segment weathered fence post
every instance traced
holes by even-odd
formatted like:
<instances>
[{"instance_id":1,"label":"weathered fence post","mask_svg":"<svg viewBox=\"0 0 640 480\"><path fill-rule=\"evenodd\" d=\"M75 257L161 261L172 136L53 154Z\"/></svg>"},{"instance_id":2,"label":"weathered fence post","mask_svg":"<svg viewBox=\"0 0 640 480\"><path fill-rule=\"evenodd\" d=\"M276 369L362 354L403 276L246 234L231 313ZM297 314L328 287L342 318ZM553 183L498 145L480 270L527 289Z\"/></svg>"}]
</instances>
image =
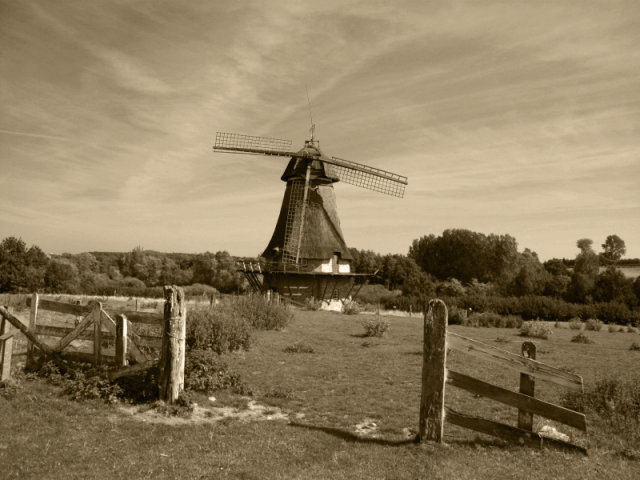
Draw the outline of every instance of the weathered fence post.
<instances>
[{"instance_id":1,"label":"weathered fence post","mask_svg":"<svg viewBox=\"0 0 640 480\"><path fill-rule=\"evenodd\" d=\"M533 397L535 392L535 378L525 373L520 373L520 393ZM533 414L525 411L519 410L518 413L518 428L529 431L533 431ZM527 341L522 343L521 352L522 356L534 360L536 359L536 348L535 344L529 341Z\"/></svg>"},{"instance_id":2,"label":"weathered fence post","mask_svg":"<svg viewBox=\"0 0 640 480\"><path fill-rule=\"evenodd\" d=\"M102 361L102 329L101 331L102 323L102 307L100 302L94 302L93 307L91 314L93 318L94 326L94 365L101 365Z\"/></svg>"},{"instance_id":3,"label":"weathered fence post","mask_svg":"<svg viewBox=\"0 0 640 480\"><path fill-rule=\"evenodd\" d=\"M10 331L10 323L2 317L0 324L0 381L8 380L11 376L11 368L13 349L13 332ZM8 306L4 308L8 310Z\"/></svg>"},{"instance_id":4,"label":"weathered fence post","mask_svg":"<svg viewBox=\"0 0 640 480\"><path fill-rule=\"evenodd\" d=\"M422 377L422 384L419 425L416 443L425 440L442 442L444 419L444 404L446 373L446 333L448 317L447 307L443 301L438 299L429 300L427 311L424 314L423 358Z\"/></svg>"},{"instance_id":5,"label":"weathered fence post","mask_svg":"<svg viewBox=\"0 0 640 480\"><path fill-rule=\"evenodd\" d=\"M37 293L33 293L31 300L31 305L29 321L29 330L35 334L36 329L38 308L39 297ZM35 360L34 357L34 344L29 341L27 345L27 355L26 364L29 368L33 366Z\"/></svg>"},{"instance_id":6,"label":"weathered fence post","mask_svg":"<svg viewBox=\"0 0 640 480\"><path fill-rule=\"evenodd\" d=\"M160 399L172 404L177 400L180 393L184 388L185 337L186 333L186 308L183 289L176 286L164 286L165 303L164 310L164 321L162 347L160 362L159 389Z\"/></svg>"},{"instance_id":7,"label":"weathered fence post","mask_svg":"<svg viewBox=\"0 0 640 480\"><path fill-rule=\"evenodd\" d=\"M115 363L116 367L126 367L128 363L127 362L128 347L127 340L127 333L128 329L126 315L118 314L115 320L116 325L115 354Z\"/></svg>"}]
</instances>

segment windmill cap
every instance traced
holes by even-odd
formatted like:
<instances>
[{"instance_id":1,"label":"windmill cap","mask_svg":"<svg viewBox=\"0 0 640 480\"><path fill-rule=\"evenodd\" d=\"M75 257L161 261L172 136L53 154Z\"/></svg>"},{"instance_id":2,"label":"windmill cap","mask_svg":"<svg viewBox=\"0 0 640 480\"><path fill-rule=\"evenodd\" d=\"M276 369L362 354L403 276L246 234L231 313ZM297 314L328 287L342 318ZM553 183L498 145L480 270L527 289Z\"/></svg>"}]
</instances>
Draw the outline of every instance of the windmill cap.
<instances>
[{"instance_id":1,"label":"windmill cap","mask_svg":"<svg viewBox=\"0 0 640 480\"><path fill-rule=\"evenodd\" d=\"M310 176L310 180L319 183L333 183L339 181L339 178L334 175L329 175L322 159L324 156L320 149L317 141L307 140L304 147L293 156L280 179L286 182L293 179L306 179L306 174L307 166L309 163L311 167Z\"/></svg>"}]
</instances>

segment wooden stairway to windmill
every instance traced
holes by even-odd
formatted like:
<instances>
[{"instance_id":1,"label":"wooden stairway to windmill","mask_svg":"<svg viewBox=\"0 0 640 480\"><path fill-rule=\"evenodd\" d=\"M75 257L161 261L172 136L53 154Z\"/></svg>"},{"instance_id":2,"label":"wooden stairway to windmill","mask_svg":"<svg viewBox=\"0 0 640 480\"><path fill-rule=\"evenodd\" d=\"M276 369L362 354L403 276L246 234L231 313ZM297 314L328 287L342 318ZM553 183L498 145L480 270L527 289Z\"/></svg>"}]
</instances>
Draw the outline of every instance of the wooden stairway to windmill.
<instances>
[{"instance_id":1,"label":"wooden stairway to windmill","mask_svg":"<svg viewBox=\"0 0 640 480\"><path fill-rule=\"evenodd\" d=\"M273 235L262 256L264 260L258 264L245 262L241 267L255 291L277 291L280 295L299 301L312 297L318 300L345 299L351 295L359 277L369 278L372 273L353 273L351 267L352 257L344 239L339 220L333 184L340 181L388 195L402 198L407 184L407 177L362 164L322 154L318 141L314 139L314 126L311 127L311 139L306 141L303 148L297 151L290 150L292 141L230 133L217 132L214 148L215 152L291 157L281 178L286 184L282 205Z\"/></svg>"}]
</instances>

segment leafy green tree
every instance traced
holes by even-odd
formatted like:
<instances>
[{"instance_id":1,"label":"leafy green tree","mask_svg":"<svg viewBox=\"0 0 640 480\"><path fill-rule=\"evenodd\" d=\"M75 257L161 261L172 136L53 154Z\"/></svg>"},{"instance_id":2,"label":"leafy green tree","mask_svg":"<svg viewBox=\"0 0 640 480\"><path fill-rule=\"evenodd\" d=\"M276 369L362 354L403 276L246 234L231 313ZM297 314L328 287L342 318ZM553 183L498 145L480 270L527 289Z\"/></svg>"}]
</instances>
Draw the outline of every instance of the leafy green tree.
<instances>
[{"instance_id":1,"label":"leafy green tree","mask_svg":"<svg viewBox=\"0 0 640 480\"><path fill-rule=\"evenodd\" d=\"M596 301L607 302L616 301L627 304L636 304L635 298L631 299L632 296L635 297L633 290L633 284L632 280L626 278L622 272L613 266L609 266L605 271L598 275L593 292L593 296Z\"/></svg>"},{"instance_id":2,"label":"leafy green tree","mask_svg":"<svg viewBox=\"0 0 640 480\"><path fill-rule=\"evenodd\" d=\"M609 235L606 239L602 246L603 249L602 256L606 261L615 264L626 254L626 247L625 243L619 236L615 235Z\"/></svg>"},{"instance_id":3,"label":"leafy green tree","mask_svg":"<svg viewBox=\"0 0 640 480\"><path fill-rule=\"evenodd\" d=\"M34 245L27 249L24 241L20 238L12 236L4 239L0 244L0 292L34 292L39 290L43 287L44 281L44 273L49 260L46 254L44 254L40 248Z\"/></svg>"},{"instance_id":4,"label":"leafy green tree","mask_svg":"<svg viewBox=\"0 0 640 480\"><path fill-rule=\"evenodd\" d=\"M548 260L543 263L545 270L554 276L569 276L570 272L563 259L553 258Z\"/></svg>"},{"instance_id":5,"label":"leafy green tree","mask_svg":"<svg viewBox=\"0 0 640 480\"><path fill-rule=\"evenodd\" d=\"M44 281L46 289L51 292L60 293L78 293L79 289L79 277L76 265L63 258L54 258L49 263L45 272Z\"/></svg>"},{"instance_id":6,"label":"leafy green tree","mask_svg":"<svg viewBox=\"0 0 640 480\"><path fill-rule=\"evenodd\" d=\"M590 302L592 291L599 273L599 260L597 255L592 248L593 240L584 238L577 241L577 247L581 250L575 259L574 270L571 281L567 290L567 299L576 302Z\"/></svg>"},{"instance_id":7,"label":"leafy green tree","mask_svg":"<svg viewBox=\"0 0 640 480\"><path fill-rule=\"evenodd\" d=\"M222 293L229 293L246 290L247 286L241 273L237 272L235 260L227 251L219 251L214 254L209 252L202 254L196 255L193 261L193 275L191 283L199 283L213 286Z\"/></svg>"},{"instance_id":8,"label":"leafy green tree","mask_svg":"<svg viewBox=\"0 0 640 480\"><path fill-rule=\"evenodd\" d=\"M383 265L383 257L379 254L370 250L359 250L351 247L350 252L353 258L351 265L352 267L352 271L358 273L368 273L372 274L376 272L381 272ZM372 279L371 283L377 283L377 279Z\"/></svg>"}]
</instances>

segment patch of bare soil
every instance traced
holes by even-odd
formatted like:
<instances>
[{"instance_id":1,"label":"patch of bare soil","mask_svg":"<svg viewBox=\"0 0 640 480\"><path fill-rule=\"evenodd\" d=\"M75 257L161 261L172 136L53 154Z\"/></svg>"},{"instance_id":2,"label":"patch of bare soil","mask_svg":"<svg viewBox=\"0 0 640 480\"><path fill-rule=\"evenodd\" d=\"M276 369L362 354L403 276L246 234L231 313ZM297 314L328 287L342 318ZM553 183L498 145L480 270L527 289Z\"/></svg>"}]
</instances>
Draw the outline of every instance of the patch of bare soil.
<instances>
[{"instance_id":1,"label":"patch of bare soil","mask_svg":"<svg viewBox=\"0 0 640 480\"><path fill-rule=\"evenodd\" d=\"M215 406L213 401L206 405L194 404L193 412L188 416L168 415L156 408L141 408L138 406L124 405L120 407L121 411L135 419L143 422L154 423L158 423L170 425L179 425L208 423L228 419L232 419L246 422L253 421L288 420L289 416L277 407L268 406L262 405L252 399L246 403L246 408L240 408L225 406Z\"/></svg>"}]
</instances>

